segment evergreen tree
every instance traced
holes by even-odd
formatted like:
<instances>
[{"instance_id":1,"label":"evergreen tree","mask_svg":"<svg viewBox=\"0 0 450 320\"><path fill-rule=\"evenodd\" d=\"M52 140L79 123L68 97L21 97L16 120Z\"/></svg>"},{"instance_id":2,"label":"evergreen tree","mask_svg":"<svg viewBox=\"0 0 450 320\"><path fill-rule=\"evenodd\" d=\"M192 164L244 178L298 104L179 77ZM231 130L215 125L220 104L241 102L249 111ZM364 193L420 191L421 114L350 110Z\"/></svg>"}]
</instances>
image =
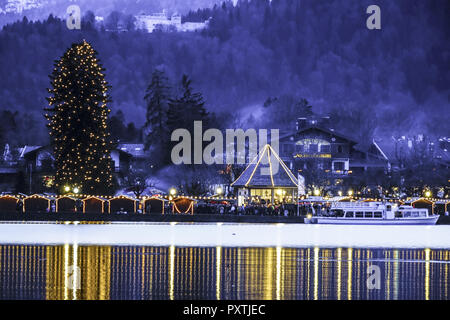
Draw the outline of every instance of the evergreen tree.
<instances>
[{"instance_id":1,"label":"evergreen tree","mask_svg":"<svg viewBox=\"0 0 450 320\"><path fill-rule=\"evenodd\" d=\"M164 145L168 141L167 136L167 130L166 126L167 118L169 95L169 91L168 80L163 71L157 69L153 72L151 83L147 89L145 97L144 97L147 102L146 122L144 128L144 138L145 148L148 150L151 146L157 149Z\"/></svg>"},{"instance_id":2,"label":"evergreen tree","mask_svg":"<svg viewBox=\"0 0 450 320\"><path fill-rule=\"evenodd\" d=\"M102 66L97 58L97 53L88 42L84 41L74 44L68 49L60 60L55 62L55 67L50 77L52 88L48 90L51 96L47 99L50 107L46 108L49 132L54 151L56 172L55 179L55 186L59 192L64 192L67 186L73 190L76 186L83 194L97 194L102 193L109 194L113 192L112 161L110 155L112 145L107 121L109 112L107 105L110 100L107 92L109 87L105 79Z\"/></svg>"},{"instance_id":3,"label":"evergreen tree","mask_svg":"<svg viewBox=\"0 0 450 320\"><path fill-rule=\"evenodd\" d=\"M177 128L184 128L188 129L193 128L193 121L203 121L203 125L204 127L208 126L208 113L204 107L205 103L201 93L193 93L191 82L187 75L183 75L181 83L182 87L183 95L176 99L170 99L169 103L168 118L168 127L171 132Z\"/></svg>"},{"instance_id":4,"label":"evergreen tree","mask_svg":"<svg viewBox=\"0 0 450 320\"><path fill-rule=\"evenodd\" d=\"M297 104L298 112L299 112L299 116L307 117L311 117L314 113L312 109L312 107L306 99L302 98Z\"/></svg>"},{"instance_id":5,"label":"evergreen tree","mask_svg":"<svg viewBox=\"0 0 450 320\"><path fill-rule=\"evenodd\" d=\"M110 131L112 141L116 144L120 142L124 139L126 130L126 127L124 123L125 119L123 112L119 109L117 112L108 119L108 124Z\"/></svg>"},{"instance_id":6,"label":"evergreen tree","mask_svg":"<svg viewBox=\"0 0 450 320\"><path fill-rule=\"evenodd\" d=\"M193 137L193 131L194 121L202 121L203 128L208 128L211 123L210 122L209 115L204 106L205 104L203 97L201 93L194 93L191 85L191 81L187 75L183 75L181 83L183 95L176 99L170 99L167 114L167 126L169 139L172 132L180 127L189 130ZM166 156L168 156L167 160L170 159L170 154L174 143L169 143L170 148L168 148Z\"/></svg>"}]
</instances>

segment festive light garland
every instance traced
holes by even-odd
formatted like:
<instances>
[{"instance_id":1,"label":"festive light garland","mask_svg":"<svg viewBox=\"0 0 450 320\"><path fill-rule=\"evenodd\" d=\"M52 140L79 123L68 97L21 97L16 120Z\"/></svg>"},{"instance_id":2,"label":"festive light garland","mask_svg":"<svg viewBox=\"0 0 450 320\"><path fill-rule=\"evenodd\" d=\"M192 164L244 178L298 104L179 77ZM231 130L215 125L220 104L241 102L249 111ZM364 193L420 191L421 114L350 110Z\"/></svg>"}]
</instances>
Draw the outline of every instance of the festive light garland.
<instances>
[{"instance_id":1,"label":"festive light garland","mask_svg":"<svg viewBox=\"0 0 450 320\"><path fill-rule=\"evenodd\" d=\"M46 109L46 117L49 121L48 126L54 149L56 170L55 183L58 190L68 185L91 194L98 189L107 189L112 187L112 167L110 153L112 148L107 125L107 117L110 111L107 107L109 97L107 93L108 87L102 68L91 45L85 41L81 43L72 45L55 65L52 75L52 89L48 89L51 96L47 99L50 107Z\"/></svg>"}]
</instances>

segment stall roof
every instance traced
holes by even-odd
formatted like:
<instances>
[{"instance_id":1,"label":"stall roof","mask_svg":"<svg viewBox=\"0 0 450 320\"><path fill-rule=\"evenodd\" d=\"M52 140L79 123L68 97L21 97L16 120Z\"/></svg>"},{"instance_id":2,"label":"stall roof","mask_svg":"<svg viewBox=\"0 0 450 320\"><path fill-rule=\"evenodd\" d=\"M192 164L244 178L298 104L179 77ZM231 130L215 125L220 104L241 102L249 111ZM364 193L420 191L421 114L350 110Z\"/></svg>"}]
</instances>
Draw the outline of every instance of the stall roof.
<instances>
[{"instance_id":1,"label":"stall roof","mask_svg":"<svg viewBox=\"0 0 450 320\"><path fill-rule=\"evenodd\" d=\"M253 160L239 177L233 182L232 186L236 187L261 188L265 187L270 188L298 188L298 181L297 179L271 146L267 144L263 149L258 156L253 159ZM261 172L262 167L268 170L269 174L263 175ZM272 172L273 165L278 166L278 171L275 173Z\"/></svg>"}]
</instances>

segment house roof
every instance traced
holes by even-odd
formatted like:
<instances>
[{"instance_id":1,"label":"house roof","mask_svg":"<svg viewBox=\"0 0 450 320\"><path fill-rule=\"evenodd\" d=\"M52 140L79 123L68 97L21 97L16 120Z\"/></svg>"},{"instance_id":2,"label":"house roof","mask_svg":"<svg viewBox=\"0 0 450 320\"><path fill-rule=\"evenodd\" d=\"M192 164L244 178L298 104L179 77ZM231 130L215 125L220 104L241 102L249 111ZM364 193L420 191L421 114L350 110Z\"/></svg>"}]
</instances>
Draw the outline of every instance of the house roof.
<instances>
[{"instance_id":1,"label":"house roof","mask_svg":"<svg viewBox=\"0 0 450 320\"><path fill-rule=\"evenodd\" d=\"M24 149L23 154L23 158L28 159L29 159L35 154L43 150L46 150L50 152L51 153L53 153L53 151L50 146L51 145L48 145L44 146L25 146Z\"/></svg>"},{"instance_id":2,"label":"house roof","mask_svg":"<svg viewBox=\"0 0 450 320\"><path fill-rule=\"evenodd\" d=\"M365 147L354 138L335 131L334 129L329 129L319 125L310 125L303 128L299 130L295 133L291 133L280 136L279 140L281 140L300 134L309 130L315 129L348 141L352 144L355 149L356 150L364 152L370 152L374 154L378 154L387 161L389 158L385 153L383 148L373 140L371 146Z\"/></svg>"},{"instance_id":3,"label":"house roof","mask_svg":"<svg viewBox=\"0 0 450 320\"><path fill-rule=\"evenodd\" d=\"M41 148L41 146L29 146L27 145L21 148L20 147L19 154L19 158L24 158L25 154L26 154L35 150Z\"/></svg>"},{"instance_id":4,"label":"house roof","mask_svg":"<svg viewBox=\"0 0 450 320\"><path fill-rule=\"evenodd\" d=\"M144 155L143 151L142 152L142 156L139 150L139 146L142 146L142 151L143 149L143 144L121 144L114 150L116 150L120 153L128 157L132 157L136 158L141 157ZM51 153L53 153L53 151L50 146L51 145L48 145L44 146L27 146L23 147L21 153L20 157L23 158L29 159L35 154L41 151L42 150L47 150Z\"/></svg>"},{"instance_id":5,"label":"house roof","mask_svg":"<svg viewBox=\"0 0 450 320\"><path fill-rule=\"evenodd\" d=\"M343 134L335 131L334 129L329 129L319 125L310 125L305 127L304 127L295 132L287 133L280 136L279 139L280 141L290 137L292 136L294 137L299 134L300 134L309 130L316 129L318 130L345 140L348 140L351 144L355 145L359 143L356 139Z\"/></svg>"},{"instance_id":6,"label":"house roof","mask_svg":"<svg viewBox=\"0 0 450 320\"><path fill-rule=\"evenodd\" d=\"M264 187L275 188L279 187L298 188L298 180L280 158L270 145L266 145L257 157L256 156L244 171L232 184L232 186L239 187ZM279 168L276 173L271 172L276 162ZM268 170L269 174L262 174L260 169L264 168Z\"/></svg>"},{"instance_id":7,"label":"house roof","mask_svg":"<svg viewBox=\"0 0 450 320\"><path fill-rule=\"evenodd\" d=\"M118 145L117 149L128 153L134 157L135 158L140 158L145 157L146 154L144 148L144 144L143 144L122 143Z\"/></svg>"}]
</instances>

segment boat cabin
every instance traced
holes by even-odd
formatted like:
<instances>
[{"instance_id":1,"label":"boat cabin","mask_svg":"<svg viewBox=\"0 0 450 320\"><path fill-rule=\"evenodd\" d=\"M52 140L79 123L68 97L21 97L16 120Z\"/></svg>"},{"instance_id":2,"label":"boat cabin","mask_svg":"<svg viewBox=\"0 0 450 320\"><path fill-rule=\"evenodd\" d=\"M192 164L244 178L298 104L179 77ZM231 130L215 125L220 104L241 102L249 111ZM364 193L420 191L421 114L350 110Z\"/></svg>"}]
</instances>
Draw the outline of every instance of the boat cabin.
<instances>
[{"instance_id":1,"label":"boat cabin","mask_svg":"<svg viewBox=\"0 0 450 320\"><path fill-rule=\"evenodd\" d=\"M333 203L330 212L328 216L340 218L374 218L385 219L404 218L421 218L428 217L428 210L423 208L414 208L411 206L402 206L398 207L393 204L384 204L380 202L373 202L357 203L351 202L345 203L341 202L339 203Z\"/></svg>"}]
</instances>

